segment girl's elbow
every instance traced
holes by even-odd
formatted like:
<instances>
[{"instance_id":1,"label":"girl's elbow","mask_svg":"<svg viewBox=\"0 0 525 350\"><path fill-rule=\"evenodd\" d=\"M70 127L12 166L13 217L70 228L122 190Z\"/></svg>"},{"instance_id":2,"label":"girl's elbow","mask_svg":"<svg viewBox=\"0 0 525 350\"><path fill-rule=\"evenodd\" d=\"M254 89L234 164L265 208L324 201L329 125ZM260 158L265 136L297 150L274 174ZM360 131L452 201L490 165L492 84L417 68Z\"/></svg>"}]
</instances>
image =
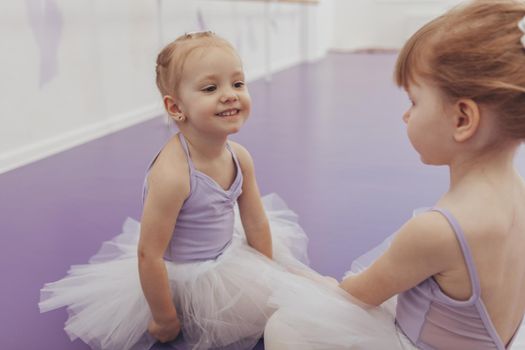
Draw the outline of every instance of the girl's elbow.
<instances>
[{"instance_id":1,"label":"girl's elbow","mask_svg":"<svg viewBox=\"0 0 525 350\"><path fill-rule=\"evenodd\" d=\"M147 264L147 263L162 259L162 255L151 251L142 247L139 246L138 251L137 249L137 254L139 265Z\"/></svg>"}]
</instances>

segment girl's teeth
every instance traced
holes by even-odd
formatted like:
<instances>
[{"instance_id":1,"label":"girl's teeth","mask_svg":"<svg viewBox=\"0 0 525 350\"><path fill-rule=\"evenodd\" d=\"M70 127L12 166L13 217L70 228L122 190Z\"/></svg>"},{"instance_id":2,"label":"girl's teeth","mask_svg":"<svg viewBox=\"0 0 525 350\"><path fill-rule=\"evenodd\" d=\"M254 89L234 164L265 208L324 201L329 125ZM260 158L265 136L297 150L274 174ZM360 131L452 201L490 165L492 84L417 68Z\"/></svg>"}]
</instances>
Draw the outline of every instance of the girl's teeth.
<instances>
[{"instance_id":1,"label":"girl's teeth","mask_svg":"<svg viewBox=\"0 0 525 350\"><path fill-rule=\"evenodd\" d=\"M228 110L230 111L226 111L218 114L221 116L231 116L237 114L238 111L236 110Z\"/></svg>"}]
</instances>

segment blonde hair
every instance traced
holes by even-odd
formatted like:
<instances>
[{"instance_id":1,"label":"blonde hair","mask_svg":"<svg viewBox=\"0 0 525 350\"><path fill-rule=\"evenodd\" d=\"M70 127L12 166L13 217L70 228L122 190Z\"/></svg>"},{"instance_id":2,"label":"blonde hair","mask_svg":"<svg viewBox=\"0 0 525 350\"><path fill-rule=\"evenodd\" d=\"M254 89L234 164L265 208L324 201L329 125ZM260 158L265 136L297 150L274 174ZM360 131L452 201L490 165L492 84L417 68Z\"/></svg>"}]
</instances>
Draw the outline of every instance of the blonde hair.
<instances>
[{"instance_id":1,"label":"blonde hair","mask_svg":"<svg viewBox=\"0 0 525 350\"><path fill-rule=\"evenodd\" d=\"M235 50L229 42L210 31L202 32L188 33L181 36L164 47L158 55L156 65L156 84L162 96L168 95L173 96L175 95L179 85L186 60L191 53L198 49L213 47L227 48L235 52Z\"/></svg>"},{"instance_id":2,"label":"blonde hair","mask_svg":"<svg viewBox=\"0 0 525 350\"><path fill-rule=\"evenodd\" d=\"M511 138L525 139L525 49L519 40L523 34L518 27L518 22L525 17L525 0L474 0L453 9L422 27L405 44L398 57L395 70L395 80L398 85L405 88L417 78L427 79L435 84L451 99L469 98L479 103L485 103L497 112L502 131Z\"/></svg>"}]
</instances>

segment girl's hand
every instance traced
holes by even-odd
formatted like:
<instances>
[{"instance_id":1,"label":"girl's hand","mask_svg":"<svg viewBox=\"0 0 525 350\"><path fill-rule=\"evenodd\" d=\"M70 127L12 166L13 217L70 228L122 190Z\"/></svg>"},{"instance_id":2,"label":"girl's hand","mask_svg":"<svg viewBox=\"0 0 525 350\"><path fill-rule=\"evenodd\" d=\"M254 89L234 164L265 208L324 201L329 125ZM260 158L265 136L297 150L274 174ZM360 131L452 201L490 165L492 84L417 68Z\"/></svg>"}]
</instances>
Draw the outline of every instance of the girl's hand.
<instances>
[{"instance_id":1,"label":"girl's hand","mask_svg":"<svg viewBox=\"0 0 525 350\"><path fill-rule=\"evenodd\" d=\"M168 342L176 339L179 334L181 330L181 323L177 317L169 322L159 323L155 322L155 320L151 320L148 326L148 332L156 339L162 343Z\"/></svg>"}]
</instances>

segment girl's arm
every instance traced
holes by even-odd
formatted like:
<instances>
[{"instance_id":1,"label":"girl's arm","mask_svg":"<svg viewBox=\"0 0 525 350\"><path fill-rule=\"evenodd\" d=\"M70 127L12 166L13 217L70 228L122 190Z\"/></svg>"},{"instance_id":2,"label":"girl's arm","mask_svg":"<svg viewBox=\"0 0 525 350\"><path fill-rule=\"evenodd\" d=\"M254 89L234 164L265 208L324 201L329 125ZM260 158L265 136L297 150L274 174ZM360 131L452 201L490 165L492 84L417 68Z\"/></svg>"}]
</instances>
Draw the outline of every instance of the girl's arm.
<instances>
[{"instance_id":1,"label":"girl's arm","mask_svg":"<svg viewBox=\"0 0 525 350\"><path fill-rule=\"evenodd\" d=\"M243 182L242 193L238 200L239 209L243 227L246 234L248 244L256 250L272 259L272 241L269 224L260 198L260 194L256 180L253 161L248 151L243 147L237 143L231 142L231 143L238 158L243 176Z\"/></svg>"},{"instance_id":2,"label":"girl's arm","mask_svg":"<svg viewBox=\"0 0 525 350\"><path fill-rule=\"evenodd\" d=\"M434 212L427 212L413 218L403 225L396 235L387 251L368 268L360 274L349 276L341 282L340 286L354 297L367 304L373 306L379 305L391 297L415 286L431 276L450 269L454 260L454 253L459 249L454 232L446 220L441 214Z\"/></svg>"},{"instance_id":3,"label":"girl's arm","mask_svg":"<svg viewBox=\"0 0 525 350\"><path fill-rule=\"evenodd\" d=\"M164 162L163 162L160 155L148 177L148 193L144 205L143 216L141 222L141 231L138 249L139 271L140 279L143 291L152 313L153 318L147 330L157 339L164 342L176 338L180 330L180 323L177 316L177 312L172 300L172 296L168 280L167 273L163 256L171 238L177 217L183 203L189 192L189 180L186 166L177 166L179 171L174 170Z\"/></svg>"}]
</instances>

